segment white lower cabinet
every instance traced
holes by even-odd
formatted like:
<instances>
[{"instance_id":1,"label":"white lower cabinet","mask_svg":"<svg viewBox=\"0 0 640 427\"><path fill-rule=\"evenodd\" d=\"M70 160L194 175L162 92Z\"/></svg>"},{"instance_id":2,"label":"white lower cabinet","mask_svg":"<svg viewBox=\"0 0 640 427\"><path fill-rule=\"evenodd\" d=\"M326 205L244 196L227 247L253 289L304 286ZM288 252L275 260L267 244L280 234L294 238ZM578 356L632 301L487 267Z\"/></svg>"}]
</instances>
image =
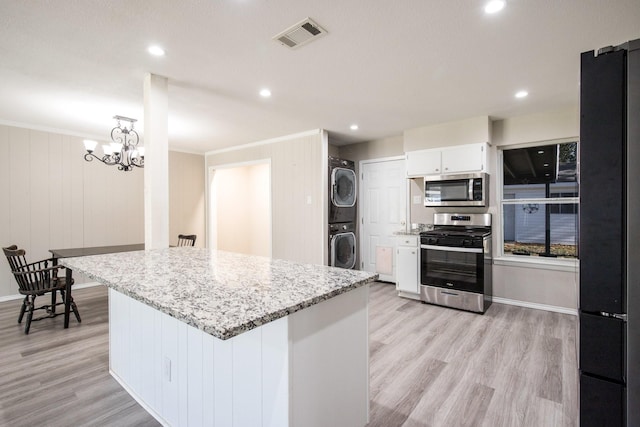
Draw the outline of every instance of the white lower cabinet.
<instances>
[{"instance_id":1,"label":"white lower cabinet","mask_svg":"<svg viewBox=\"0 0 640 427\"><path fill-rule=\"evenodd\" d=\"M419 240L418 236L402 236L397 238L396 255L396 289L400 292L405 292L415 294L419 294Z\"/></svg>"}]
</instances>

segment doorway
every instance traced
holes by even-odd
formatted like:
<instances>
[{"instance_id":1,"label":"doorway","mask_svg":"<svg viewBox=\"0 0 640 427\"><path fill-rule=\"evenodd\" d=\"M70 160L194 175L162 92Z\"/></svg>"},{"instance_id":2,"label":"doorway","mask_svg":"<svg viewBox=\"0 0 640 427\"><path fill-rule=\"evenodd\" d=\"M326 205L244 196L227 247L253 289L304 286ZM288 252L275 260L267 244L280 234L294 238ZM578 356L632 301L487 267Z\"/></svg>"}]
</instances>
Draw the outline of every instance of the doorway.
<instances>
[{"instance_id":1,"label":"doorway","mask_svg":"<svg viewBox=\"0 0 640 427\"><path fill-rule=\"evenodd\" d=\"M251 255L265 256L270 257L272 253L271 188L271 168L270 159L255 162L211 167L209 171L209 217L208 221L209 237L208 247L215 249Z\"/></svg>"},{"instance_id":2,"label":"doorway","mask_svg":"<svg viewBox=\"0 0 640 427\"><path fill-rule=\"evenodd\" d=\"M395 232L406 230L408 181L406 177L405 160L403 156L360 162L361 179L360 192L361 207L360 212L361 234L361 270L379 273L380 279L384 281L395 282L396 272L396 262L394 254L395 242Z\"/></svg>"}]
</instances>

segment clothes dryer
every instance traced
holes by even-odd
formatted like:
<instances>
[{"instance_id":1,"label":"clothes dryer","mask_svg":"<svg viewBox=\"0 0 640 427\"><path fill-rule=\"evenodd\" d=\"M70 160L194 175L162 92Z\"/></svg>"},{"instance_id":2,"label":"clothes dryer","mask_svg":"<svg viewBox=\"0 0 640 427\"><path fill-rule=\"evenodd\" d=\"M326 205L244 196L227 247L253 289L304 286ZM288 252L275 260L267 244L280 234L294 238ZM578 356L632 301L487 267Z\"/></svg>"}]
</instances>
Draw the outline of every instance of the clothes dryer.
<instances>
[{"instance_id":1,"label":"clothes dryer","mask_svg":"<svg viewBox=\"0 0 640 427\"><path fill-rule=\"evenodd\" d=\"M357 221L356 201L357 197L357 177L355 171L355 164L353 161L329 157L329 224L340 223L348 223Z\"/></svg>"}]
</instances>

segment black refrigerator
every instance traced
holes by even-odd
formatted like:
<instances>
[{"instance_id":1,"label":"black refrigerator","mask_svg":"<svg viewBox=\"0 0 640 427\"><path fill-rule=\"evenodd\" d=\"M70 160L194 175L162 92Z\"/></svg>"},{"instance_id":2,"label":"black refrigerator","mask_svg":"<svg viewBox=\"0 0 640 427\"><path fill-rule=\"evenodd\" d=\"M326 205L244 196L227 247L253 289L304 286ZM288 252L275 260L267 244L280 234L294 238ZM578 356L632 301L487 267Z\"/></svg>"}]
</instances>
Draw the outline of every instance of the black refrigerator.
<instances>
[{"instance_id":1,"label":"black refrigerator","mask_svg":"<svg viewBox=\"0 0 640 427\"><path fill-rule=\"evenodd\" d=\"M640 426L640 39L619 45L581 54L580 115L580 219L579 246L580 268L579 317L580 426Z\"/></svg>"}]
</instances>

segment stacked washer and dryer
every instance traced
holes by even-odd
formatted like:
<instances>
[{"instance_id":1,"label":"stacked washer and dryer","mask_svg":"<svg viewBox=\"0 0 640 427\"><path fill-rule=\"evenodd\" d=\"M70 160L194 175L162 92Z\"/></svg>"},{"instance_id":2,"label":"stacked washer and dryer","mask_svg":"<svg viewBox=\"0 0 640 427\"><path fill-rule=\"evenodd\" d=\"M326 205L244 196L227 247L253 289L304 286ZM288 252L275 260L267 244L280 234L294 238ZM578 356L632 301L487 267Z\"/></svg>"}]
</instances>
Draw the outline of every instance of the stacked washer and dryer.
<instances>
[{"instance_id":1,"label":"stacked washer and dryer","mask_svg":"<svg viewBox=\"0 0 640 427\"><path fill-rule=\"evenodd\" d=\"M355 165L353 161L329 157L329 248L329 265L342 268L351 269L356 266L356 236L357 210L356 204L357 184L357 177L355 171Z\"/></svg>"}]
</instances>

